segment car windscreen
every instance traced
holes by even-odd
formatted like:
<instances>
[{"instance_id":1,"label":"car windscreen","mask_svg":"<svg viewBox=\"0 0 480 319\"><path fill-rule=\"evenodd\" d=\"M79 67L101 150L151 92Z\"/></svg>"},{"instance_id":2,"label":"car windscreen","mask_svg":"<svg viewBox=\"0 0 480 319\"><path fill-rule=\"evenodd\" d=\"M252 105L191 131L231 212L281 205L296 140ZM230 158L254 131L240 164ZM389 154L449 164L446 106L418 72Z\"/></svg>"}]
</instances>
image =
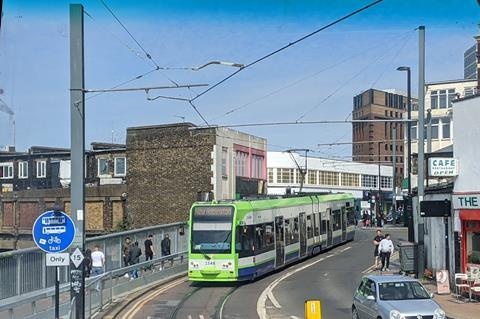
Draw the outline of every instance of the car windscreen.
<instances>
[{"instance_id":1,"label":"car windscreen","mask_svg":"<svg viewBox=\"0 0 480 319\"><path fill-rule=\"evenodd\" d=\"M403 282L391 282L379 283L379 296L381 300L405 300L426 299L430 299L430 295L421 284L415 281L405 281Z\"/></svg>"}]
</instances>

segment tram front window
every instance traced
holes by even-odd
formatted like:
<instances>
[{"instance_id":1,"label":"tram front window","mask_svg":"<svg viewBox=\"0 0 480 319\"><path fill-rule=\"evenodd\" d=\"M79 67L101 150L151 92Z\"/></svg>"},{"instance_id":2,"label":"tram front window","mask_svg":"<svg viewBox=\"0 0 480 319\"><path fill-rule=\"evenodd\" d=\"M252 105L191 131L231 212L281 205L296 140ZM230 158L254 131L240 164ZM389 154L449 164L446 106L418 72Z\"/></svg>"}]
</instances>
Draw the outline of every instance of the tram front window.
<instances>
[{"instance_id":1,"label":"tram front window","mask_svg":"<svg viewBox=\"0 0 480 319\"><path fill-rule=\"evenodd\" d=\"M226 254L231 253L232 231L233 208L228 206L198 206L194 208L192 218L191 247L191 252L205 254L213 253L220 254Z\"/></svg>"}]
</instances>

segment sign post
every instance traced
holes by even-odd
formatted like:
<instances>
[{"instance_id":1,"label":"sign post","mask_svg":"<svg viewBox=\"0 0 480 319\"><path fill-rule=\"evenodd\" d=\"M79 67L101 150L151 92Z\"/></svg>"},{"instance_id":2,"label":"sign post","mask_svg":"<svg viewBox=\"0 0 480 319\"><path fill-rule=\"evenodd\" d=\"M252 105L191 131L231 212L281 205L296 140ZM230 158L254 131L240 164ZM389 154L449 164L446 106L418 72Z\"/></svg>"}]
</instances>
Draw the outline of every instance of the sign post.
<instances>
[{"instance_id":1,"label":"sign post","mask_svg":"<svg viewBox=\"0 0 480 319\"><path fill-rule=\"evenodd\" d=\"M39 216L34 223L32 230L32 234L35 244L42 250L46 252L46 266L54 266L56 275L55 284L55 318L60 319L59 312L59 266L69 266L69 253L61 253L68 249L72 243L75 235L75 226L72 220L65 212L59 211L47 211Z\"/></svg>"}]
</instances>

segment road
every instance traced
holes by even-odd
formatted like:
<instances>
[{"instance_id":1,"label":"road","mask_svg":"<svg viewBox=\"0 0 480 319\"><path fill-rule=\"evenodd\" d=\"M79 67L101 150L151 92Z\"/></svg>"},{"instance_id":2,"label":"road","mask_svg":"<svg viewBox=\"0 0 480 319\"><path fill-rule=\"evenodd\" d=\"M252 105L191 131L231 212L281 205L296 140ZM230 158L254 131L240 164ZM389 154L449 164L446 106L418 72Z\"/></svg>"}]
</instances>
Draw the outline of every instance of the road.
<instances>
[{"instance_id":1,"label":"road","mask_svg":"<svg viewBox=\"0 0 480 319\"><path fill-rule=\"evenodd\" d=\"M292 319L304 317L304 302L308 299L321 299L323 314L323 318L351 318L350 311L352 296L362 276L371 271L370 267L373 263L373 251L371 242L374 236L374 229L357 231L355 241L351 242L289 267L253 282L241 285L194 285L183 279L178 280L172 283L168 287L159 289L145 295L141 299L137 300L118 317L123 319L166 318L205 319L210 318L236 319L243 318L259 318L259 314L266 318L279 319ZM384 230L391 233L394 240L406 239L407 234L405 229L396 229L390 228Z\"/></svg>"}]
</instances>

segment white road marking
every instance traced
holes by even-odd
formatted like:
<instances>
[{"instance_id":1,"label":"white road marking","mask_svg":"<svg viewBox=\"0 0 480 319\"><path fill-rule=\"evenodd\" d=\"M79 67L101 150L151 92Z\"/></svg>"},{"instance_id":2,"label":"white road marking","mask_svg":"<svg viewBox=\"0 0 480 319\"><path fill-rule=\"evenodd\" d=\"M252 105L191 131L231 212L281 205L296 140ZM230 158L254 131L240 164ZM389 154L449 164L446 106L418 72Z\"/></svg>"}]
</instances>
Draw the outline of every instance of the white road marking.
<instances>
[{"instance_id":1,"label":"white road marking","mask_svg":"<svg viewBox=\"0 0 480 319\"><path fill-rule=\"evenodd\" d=\"M293 315L289 317L292 319L301 319L299 317L295 316L294 317Z\"/></svg>"},{"instance_id":2,"label":"white road marking","mask_svg":"<svg viewBox=\"0 0 480 319\"><path fill-rule=\"evenodd\" d=\"M267 295L268 295L268 297L271 301L275 308L280 309L281 307L281 306L276 299L273 294L272 291L269 291Z\"/></svg>"},{"instance_id":3,"label":"white road marking","mask_svg":"<svg viewBox=\"0 0 480 319\"><path fill-rule=\"evenodd\" d=\"M187 316L188 319L192 319L192 316L190 315Z\"/></svg>"},{"instance_id":4,"label":"white road marking","mask_svg":"<svg viewBox=\"0 0 480 319\"><path fill-rule=\"evenodd\" d=\"M260 319L268 319L266 311L266 307L265 305L267 298L271 300L272 303L276 308L281 308L281 306L276 299L273 294L273 290L280 282L294 274L314 265L326 259L334 256L337 254L347 250L352 247L348 247L343 250L337 253L328 255L319 259L292 270L286 273L282 276L276 279L265 288L262 292L257 302L257 313ZM275 301L278 305L278 307L275 305Z\"/></svg>"},{"instance_id":5,"label":"white road marking","mask_svg":"<svg viewBox=\"0 0 480 319\"><path fill-rule=\"evenodd\" d=\"M203 315L199 315L199 319L204 319L204 316Z\"/></svg>"}]
</instances>

